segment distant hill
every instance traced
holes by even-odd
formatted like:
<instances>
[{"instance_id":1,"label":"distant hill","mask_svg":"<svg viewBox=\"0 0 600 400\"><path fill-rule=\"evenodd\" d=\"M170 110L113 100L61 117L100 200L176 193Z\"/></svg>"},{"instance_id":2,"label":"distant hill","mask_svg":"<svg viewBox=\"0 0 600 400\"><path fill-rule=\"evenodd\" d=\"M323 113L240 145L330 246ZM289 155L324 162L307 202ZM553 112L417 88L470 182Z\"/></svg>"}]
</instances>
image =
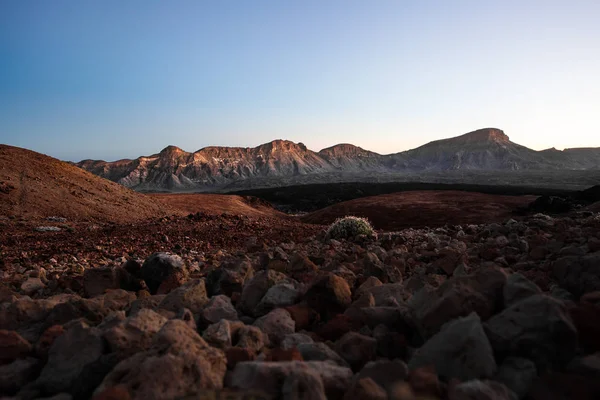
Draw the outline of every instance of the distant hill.
<instances>
[{"instance_id":1,"label":"distant hill","mask_svg":"<svg viewBox=\"0 0 600 400\"><path fill-rule=\"evenodd\" d=\"M56 216L78 221L127 222L154 217L159 217L173 213L167 206L146 195L138 193L108 180L101 178L68 163L25 149L0 144L0 214L6 217L33 219Z\"/></svg>"},{"instance_id":2,"label":"distant hill","mask_svg":"<svg viewBox=\"0 0 600 400\"><path fill-rule=\"evenodd\" d=\"M381 155L350 144L339 144L314 153L303 144L284 140L277 140L252 148L222 147L207 147L192 153L186 152L174 146L169 146L157 154L140 157L134 160L121 160L113 162L86 160L79 162L77 166L136 190L159 191L178 191L220 187L231 183L250 179L267 178L285 178L313 174L344 173L353 174L434 172L447 171L598 170L600 173L600 148L590 148L536 151L512 142L504 132L495 128L485 128L452 138L434 141L412 150L388 155Z\"/></svg>"}]
</instances>

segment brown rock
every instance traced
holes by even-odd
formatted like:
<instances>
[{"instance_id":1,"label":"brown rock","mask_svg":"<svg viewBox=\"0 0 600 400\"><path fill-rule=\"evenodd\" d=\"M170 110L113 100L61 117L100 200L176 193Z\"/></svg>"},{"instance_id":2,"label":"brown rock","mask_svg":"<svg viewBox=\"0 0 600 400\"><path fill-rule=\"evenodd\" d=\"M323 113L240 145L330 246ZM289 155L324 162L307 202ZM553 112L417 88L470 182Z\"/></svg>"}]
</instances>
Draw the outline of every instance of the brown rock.
<instances>
[{"instance_id":1,"label":"brown rock","mask_svg":"<svg viewBox=\"0 0 600 400\"><path fill-rule=\"evenodd\" d=\"M274 348L266 352L266 356L264 361L279 362L292 361L304 361L301 353L295 348L286 350L279 348Z\"/></svg>"},{"instance_id":2,"label":"brown rock","mask_svg":"<svg viewBox=\"0 0 600 400\"><path fill-rule=\"evenodd\" d=\"M25 357L31 352L32 348L31 344L17 333L16 331L0 330L0 365L11 363L17 359Z\"/></svg>"},{"instance_id":3,"label":"brown rock","mask_svg":"<svg viewBox=\"0 0 600 400\"><path fill-rule=\"evenodd\" d=\"M42 359L46 359L48 355L48 351L56 339L65 332L65 331L62 325L54 325L46 329L38 341L35 346L35 351L37 356Z\"/></svg>"},{"instance_id":4,"label":"brown rock","mask_svg":"<svg viewBox=\"0 0 600 400\"><path fill-rule=\"evenodd\" d=\"M131 396L128 390L124 385L116 385L118 386L111 387L104 390L100 393L96 394L91 400L131 400Z\"/></svg>"},{"instance_id":5,"label":"brown rock","mask_svg":"<svg viewBox=\"0 0 600 400\"><path fill-rule=\"evenodd\" d=\"M309 288L304 297L308 305L319 313L322 318L326 320L344 311L351 303L351 291L349 286L345 280L340 277L333 274L329 274L321 278Z\"/></svg>"},{"instance_id":6,"label":"brown rock","mask_svg":"<svg viewBox=\"0 0 600 400\"><path fill-rule=\"evenodd\" d=\"M408 380L415 394L419 396L430 396L436 398L442 397L442 388L434 367L430 366L431 367L420 367L409 372Z\"/></svg>"},{"instance_id":7,"label":"brown rock","mask_svg":"<svg viewBox=\"0 0 600 400\"><path fill-rule=\"evenodd\" d=\"M587 303L582 303L569 310L570 314L578 333L579 344L588 352L596 352L600 351L600 306L598 305Z\"/></svg>"},{"instance_id":8,"label":"brown rock","mask_svg":"<svg viewBox=\"0 0 600 400\"><path fill-rule=\"evenodd\" d=\"M326 340L336 341L337 340L347 333L353 331L358 331L361 327L363 325L359 322L343 314L339 314L314 331L314 332L322 338Z\"/></svg>"},{"instance_id":9,"label":"brown rock","mask_svg":"<svg viewBox=\"0 0 600 400\"><path fill-rule=\"evenodd\" d=\"M335 343L334 350L345 360L349 363L353 370L360 370L366 363L375 359L377 350L377 343L376 339L354 332L349 332Z\"/></svg>"},{"instance_id":10,"label":"brown rock","mask_svg":"<svg viewBox=\"0 0 600 400\"><path fill-rule=\"evenodd\" d=\"M284 309L288 311L290 315L295 322L297 331L307 329L319 320L319 316L317 312L305 303L301 303L286 307Z\"/></svg>"},{"instance_id":11,"label":"brown rock","mask_svg":"<svg viewBox=\"0 0 600 400\"><path fill-rule=\"evenodd\" d=\"M363 378L358 380L349 388L348 392L344 395L344 400L387 400L388 396L385 390L378 385L373 379L369 378Z\"/></svg>"},{"instance_id":12,"label":"brown rock","mask_svg":"<svg viewBox=\"0 0 600 400\"><path fill-rule=\"evenodd\" d=\"M225 354L227 359L227 367L231 370L240 362L254 361L256 357L254 353L251 349L247 348L235 347L231 347L225 350Z\"/></svg>"},{"instance_id":13,"label":"brown rock","mask_svg":"<svg viewBox=\"0 0 600 400\"><path fill-rule=\"evenodd\" d=\"M83 284L85 295L90 298L102 295L109 289L119 289L120 287L117 270L110 267L98 267L96 268L89 268L84 271L83 278Z\"/></svg>"}]
</instances>

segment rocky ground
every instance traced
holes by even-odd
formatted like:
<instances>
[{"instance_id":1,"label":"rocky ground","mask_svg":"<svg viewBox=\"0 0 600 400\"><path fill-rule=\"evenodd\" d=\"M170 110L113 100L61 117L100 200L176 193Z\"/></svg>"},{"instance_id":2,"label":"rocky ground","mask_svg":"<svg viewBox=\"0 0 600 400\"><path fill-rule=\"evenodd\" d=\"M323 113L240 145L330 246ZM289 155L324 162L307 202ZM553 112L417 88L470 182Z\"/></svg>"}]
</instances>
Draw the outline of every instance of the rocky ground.
<instances>
[{"instance_id":1,"label":"rocky ground","mask_svg":"<svg viewBox=\"0 0 600 400\"><path fill-rule=\"evenodd\" d=\"M2 282L0 289L0 392L8 398L27 399L253 399L600 399L600 213L580 212L558 217L541 214L494 223L378 232L377 238L358 237L351 241L326 239L322 227L250 217L192 215L127 225L86 225L46 220L61 231L37 232L24 223L2 220Z\"/></svg>"}]
</instances>

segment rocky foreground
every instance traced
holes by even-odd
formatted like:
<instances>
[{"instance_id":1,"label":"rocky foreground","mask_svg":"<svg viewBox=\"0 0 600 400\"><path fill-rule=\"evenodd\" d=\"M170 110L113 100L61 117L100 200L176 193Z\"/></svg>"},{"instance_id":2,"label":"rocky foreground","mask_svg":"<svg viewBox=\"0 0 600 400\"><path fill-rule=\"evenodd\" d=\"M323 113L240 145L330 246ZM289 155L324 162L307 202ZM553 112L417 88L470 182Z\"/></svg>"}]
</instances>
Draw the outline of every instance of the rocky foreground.
<instances>
[{"instance_id":1,"label":"rocky foreground","mask_svg":"<svg viewBox=\"0 0 600 400\"><path fill-rule=\"evenodd\" d=\"M329 240L322 234L301 241L270 244L259 237L246 238L242 250L175 248L140 259L121 257L102 263L83 264L67 259L46 259L12 266L16 259L7 260L0 290L0 394L21 399L238 399L598 399L600 393L600 214L581 212L561 218L538 214L520 221L509 220L501 224L471 225L381 233L375 238L358 237L351 241Z\"/></svg>"}]
</instances>

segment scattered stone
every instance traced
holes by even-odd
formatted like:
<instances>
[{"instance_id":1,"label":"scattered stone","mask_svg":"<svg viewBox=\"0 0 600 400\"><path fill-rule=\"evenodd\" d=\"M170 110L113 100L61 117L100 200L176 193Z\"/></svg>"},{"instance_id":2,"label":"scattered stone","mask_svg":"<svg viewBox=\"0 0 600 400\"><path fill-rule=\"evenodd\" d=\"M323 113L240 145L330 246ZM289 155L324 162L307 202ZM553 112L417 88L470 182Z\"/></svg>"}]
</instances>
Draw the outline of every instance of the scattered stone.
<instances>
[{"instance_id":1,"label":"scattered stone","mask_svg":"<svg viewBox=\"0 0 600 400\"><path fill-rule=\"evenodd\" d=\"M263 315L274 309L294 305L302 294L290 284L282 283L270 287L257 306L253 314L254 315Z\"/></svg>"},{"instance_id":2,"label":"scattered stone","mask_svg":"<svg viewBox=\"0 0 600 400\"><path fill-rule=\"evenodd\" d=\"M317 311L324 320L326 320L344 311L351 303L351 290L345 280L333 274L330 274L321 278L311 286L305 294L304 299L310 307Z\"/></svg>"},{"instance_id":3,"label":"scattered stone","mask_svg":"<svg viewBox=\"0 0 600 400\"><path fill-rule=\"evenodd\" d=\"M223 352L208 345L199 335L180 320L171 320L166 323L154 337L152 346L149 350L138 353L131 357L122 361L109 373L94 393L99 394L109 388L121 385L125 386L134 400L138 399L159 398L174 398L199 394L204 389L222 389L223 381L227 366L227 361Z\"/></svg>"},{"instance_id":4,"label":"scattered stone","mask_svg":"<svg viewBox=\"0 0 600 400\"><path fill-rule=\"evenodd\" d=\"M218 322L221 320L232 320L230 321L238 320L238 316L237 312L233 306L230 298L224 295L218 295L212 297L204 307L200 313L203 320L210 324Z\"/></svg>"},{"instance_id":5,"label":"scattered stone","mask_svg":"<svg viewBox=\"0 0 600 400\"><path fill-rule=\"evenodd\" d=\"M21 284L21 291L27 295L30 296L38 292L47 286L39 279L41 278L30 278Z\"/></svg>"},{"instance_id":6,"label":"scattered stone","mask_svg":"<svg viewBox=\"0 0 600 400\"><path fill-rule=\"evenodd\" d=\"M164 252L153 254L144 262L140 271L140 275L146 283L149 289L151 294L165 294L182 285L188 276L188 270L180 256ZM159 293L161 285L163 286Z\"/></svg>"},{"instance_id":7,"label":"scattered stone","mask_svg":"<svg viewBox=\"0 0 600 400\"><path fill-rule=\"evenodd\" d=\"M378 385L373 379L369 378L363 378L354 382L345 395L343 400L388 400L388 395L385 390Z\"/></svg>"},{"instance_id":8,"label":"scattered stone","mask_svg":"<svg viewBox=\"0 0 600 400\"><path fill-rule=\"evenodd\" d=\"M514 273L509 276L503 291L504 303L505 308L509 307L514 304L526 298L534 295L538 295L542 293L539 287L519 273Z\"/></svg>"},{"instance_id":9,"label":"scattered stone","mask_svg":"<svg viewBox=\"0 0 600 400\"><path fill-rule=\"evenodd\" d=\"M349 332L335 343L334 349L343 359L349 363L353 370L357 371L361 369L366 363L375 359L377 350L377 343L376 339L354 332Z\"/></svg>"},{"instance_id":10,"label":"scattered stone","mask_svg":"<svg viewBox=\"0 0 600 400\"><path fill-rule=\"evenodd\" d=\"M516 400L517 398L513 392L501 383L493 381L472 380L467 382L461 383L451 388L448 395L449 400L465 400L469 399L486 400Z\"/></svg>"},{"instance_id":11,"label":"scattered stone","mask_svg":"<svg viewBox=\"0 0 600 400\"><path fill-rule=\"evenodd\" d=\"M285 336L280 345L282 349L292 349L297 347L302 344L309 344L314 343L313 339L309 336L305 334L301 333L292 333Z\"/></svg>"},{"instance_id":12,"label":"scattered stone","mask_svg":"<svg viewBox=\"0 0 600 400\"><path fill-rule=\"evenodd\" d=\"M238 306L241 311L248 315L254 315L256 308L269 289L270 288L280 282L284 282L288 280L287 276L274 270L270 270L266 271L261 271L255 274L253 278L248 281L244 286Z\"/></svg>"},{"instance_id":13,"label":"scattered stone","mask_svg":"<svg viewBox=\"0 0 600 400\"><path fill-rule=\"evenodd\" d=\"M76 322L69 327L64 334L60 335L54 342L48 353L48 361L35 383L44 393L53 394L70 391L73 385L86 366L95 362L102 356L104 349L104 345L103 340L96 328L91 328L86 324L82 322Z\"/></svg>"},{"instance_id":14,"label":"scattered stone","mask_svg":"<svg viewBox=\"0 0 600 400\"><path fill-rule=\"evenodd\" d=\"M523 300L506 309L501 313L491 318L485 325L486 333L495 352L502 355L528 358L535 362L539 370L544 370L553 365L564 365L574 357L577 346L577 331L564 305L560 302L550 297L543 295L534 295Z\"/></svg>"},{"instance_id":15,"label":"scattered stone","mask_svg":"<svg viewBox=\"0 0 600 400\"><path fill-rule=\"evenodd\" d=\"M289 312L284 309L280 308L272 311L268 314L256 320L254 325L262 330L268 337L271 343L275 345L279 345L286 335L296 332L295 331L295 322L291 317Z\"/></svg>"},{"instance_id":16,"label":"scattered stone","mask_svg":"<svg viewBox=\"0 0 600 400\"><path fill-rule=\"evenodd\" d=\"M197 314L201 312L203 306L209 301L208 299L204 280L200 279L191 281L171 291L161 302L158 307L165 310L176 312L183 308L189 309L192 313Z\"/></svg>"},{"instance_id":17,"label":"scattered stone","mask_svg":"<svg viewBox=\"0 0 600 400\"><path fill-rule=\"evenodd\" d=\"M14 395L37 375L41 369L41 365L40 361L34 358L29 357L19 359L7 364L0 364L0 394L5 395Z\"/></svg>"},{"instance_id":18,"label":"scattered stone","mask_svg":"<svg viewBox=\"0 0 600 400\"><path fill-rule=\"evenodd\" d=\"M116 269L109 267L99 267L95 268L89 268L84 271L83 280L83 284L85 295L90 298L102 295L109 289L119 289L120 287L118 274Z\"/></svg>"},{"instance_id":19,"label":"scattered stone","mask_svg":"<svg viewBox=\"0 0 600 400\"><path fill-rule=\"evenodd\" d=\"M349 367L349 363L345 360L337 353L323 342L319 342L315 343L307 343L299 344L297 347L302 356L304 360L309 361L327 361L343 367Z\"/></svg>"},{"instance_id":20,"label":"scattered stone","mask_svg":"<svg viewBox=\"0 0 600 400\"><path fill-rule=\"evenodd\" d=\"M30 354L32 350L32 345L25 339L15 331L0 330L0 365L11 363L19 358L23 358Z\"/></svg>"},{"instance_id":21,"label":"scattered stone","mask_svg":"<svg viewBox=\"0 0 600 400\"><path fill-rule=\"evenodd\" d=\"M34 230L38 232L58 232L62 230L61 228L54 226L38 226L40 227L36 227Z\"/></svg>"},{"instance_id":22,"label":"scattered stone","mask_svg":"<svg viewBox=\"0 0 600 400\"><path fill-rule=\"evenodd\" d=\"M302 369L300 370L294 371L286 377L282 387L283 400L327 400L324 385L322 379L316 371L308 369Z\"/></svg>"},{"instance_id":23,"label":"scattered stone","mask_svg":"<svg viewBox=\"0 0 600 400\"><path fill-rule=\"evenodd\" d=\"M493 377L497 369L492 348L484 332L479 316L473 313L466 317L459 318L444 325L440 331L430 339L420 348L416 350L409 363L411 369L433 365L440 376L446 378L457 378L463 380L468 380Z\"/></svg>"},{"instance_id":24,"label":"scattered stone","mask_svg":"<svg viewBox=\"0 0 600 400\"><path fill-rule=\"evenodd\" d=\"M563 257L554 262L553 269L554 275L562 287L570 292L578 298L586 293L592 292L600 290L600 254L595 253L580 257L578 256L569 256Z\"/></svg>"},{"instance_id":25,"label":"scattered stone","mask_svg":"<svg viewBox=\"0 0 600 400\"><path fill-rule=\"evenodd\" d=\"M519 399L523 399L529 392L537 376L537 369L534 363L530 360L524 358L508 357L499 368L498 372L494 379L495 380L502 383L516 394Z\"/></svg>"}]
</instances>

